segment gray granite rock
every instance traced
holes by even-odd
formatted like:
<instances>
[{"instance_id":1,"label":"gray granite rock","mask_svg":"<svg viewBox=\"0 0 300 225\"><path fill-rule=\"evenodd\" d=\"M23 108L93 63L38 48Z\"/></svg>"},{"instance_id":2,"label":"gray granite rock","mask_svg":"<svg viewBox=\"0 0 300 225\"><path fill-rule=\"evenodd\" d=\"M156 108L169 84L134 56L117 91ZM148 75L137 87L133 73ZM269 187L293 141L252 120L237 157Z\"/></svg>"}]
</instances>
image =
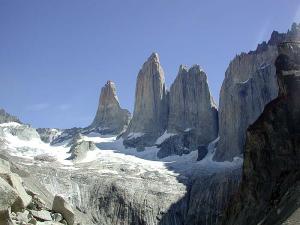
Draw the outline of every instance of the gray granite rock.
<instances>
[{"instance_id":1,"label":"gray granite rock","mask_svg":"<svg viewBox=\"0 0 300 225\"><path fill-rule=\"evenodd\" d=\"M74 223L74 212L71 206L60 196L56 195L54 199L52 208L53 210L54 211L62 214L65 220L67 221L68 225L73 225Z\"/></svg>"},{"instance_id":2,"label":"gray granite rock","mask_svg":"<svg viewBox=\"0 0 300 225\"><path fill-rule=\"evenodd\" d=\"M102 134L118 134L125 130L129 124L130 118L130 112L127 110L120 107L119 101L116 92L116 88L115 84L111 81L107 81L105 85L101 90L98 108L96 115L93 121L89 128L93 128L98 132Z\"/></svg>"},{"instance_id":3,"label":"gray granite rock","mask_svg":"<svg viewBox=\"0 0 300 225\"><path fill-rule=\"evenodd\" d=\"M214 159L217 161L232 160L233 157L242 155L245 142L247 127L255 121L262 112L266 104L278 96L278 86L276 78L276 71L274 63L278 55L277 44L285 40L299 40L299 26L294 24L291 29L285 34L280 34L277 32L273 32L270 41L261 45L254 51L247 53L243 53L237 56L230 64L225 74L225 78L223 82L220 94L219 109L219 131L220 141Z\"/></svg>"},{"instance_id":4,"label":"gray granite rock","mask_svg":"<svg viewBox=\"0 0 300 225\"><path fill-rule=\"evenodd\" d=\"M174 154L181 155L197 149L199 145L207 145L212 141L216 139L218 134L218 110L210 93L205 72L201 69L199 65L194 65L189 69L185 66L181 65L177 76L171 87L169 95L169 108L167 133L177 134L167 139L158 146L160 149L157 155L160 158Z\"/></svg>"},{"instance_id":5,"label":"gray granite rock","mask_svg":"<svg viewBox=\"0 0 300 225\"><path fill-rule=\"evenodd\" d=\"M30 210L30 212L33 216L34 217L39 220L46 221L52 221L52 218L50 212L45 210L35 211L37 210Z\"/></svg>"},{"instance_id":6,"label":"gray granite rock","mask_svg":"<svg viewBox=\"0 0 300 225\"><path fill-rule=\"evenodd\" d=\"M18 195L18 197L17 199L11 207L13 212L21 211L27 207L30 203L32 198L27 193L22 183L22 179L21 178L18 174L12 173L10 171L6 173L0 173L0 177L4 179L12 188L14 188Z\"/></svg>"},{"instance_id":7,"label":"gray granite rock","mask_svg":"<svg viewBox=\"0 0 300 225\"><path fill-rule=\"evenodd\" d=\"M6 225L10 224L9 208L12 206L19 197L18 193L3 179L0 176L0 224Z\"/></svg>"},{"instance_id":8,"label":"gray granite rock","mask_svg":"<svg viewBox=\"0 0 300 225\"><path fill-rule=\"evenodd\" d=\"M165 131L167 126L168 108L167 93L165 87L165 82L164 73L159 61L159 57L157 53L153 53L143 65L141 70L139 72L137 79L135 97L135 103L133 115L127 130L123 135L125 146L134 147L137 145L142 146L150 146L154 144L156 139ZM143 138L128 138L133 134L143 134Z\"/></svg>"},{"instance_id":9,"label":"gray granite rock","mask_svg":"<svg viewBox=\"0 0 300 225\"><path fill-rule=\"evenodd\" d=\"M167 129L168 133L182 133L188 130L193 129L199 137L199 144L207 144L217 138L218 132L218 114L216 105L210 93L205 72L201 69L199 65L194 65L189 69L186 67L181 65L177 76L170 89L169 98L169 110L168 127Z\"/></svg>"}]
</instances>

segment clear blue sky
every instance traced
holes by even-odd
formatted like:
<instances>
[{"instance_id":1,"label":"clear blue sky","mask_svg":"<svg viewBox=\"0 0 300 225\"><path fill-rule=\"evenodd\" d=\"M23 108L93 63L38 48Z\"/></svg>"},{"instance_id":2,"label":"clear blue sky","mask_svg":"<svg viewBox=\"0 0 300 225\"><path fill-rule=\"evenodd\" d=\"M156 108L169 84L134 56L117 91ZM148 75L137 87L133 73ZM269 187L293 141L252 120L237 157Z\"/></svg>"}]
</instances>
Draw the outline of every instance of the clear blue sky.
<instances>
[{"instance_id":1,"label":"clear blue sky","mask_svg":"<svg viewBox=\"0 0 300 225\"><path fill-rule=\"evenodd\" d=\"M272 30L286 31L294 20L300 22L300 0L172 0L61 0L0 0L0 106L35 127L61 127L86 126L92 121L97 107L100 89L108 79L115 81L121 105L133 111L136 76L143 63L152 52L158 52L165 72L167 87L169 87L174 79L180 64L199 64L207 73L211 91L218 103L219 92L228 63L238 53L254 49L258 43L269 38Z\"/></svg>"}]
</instances>

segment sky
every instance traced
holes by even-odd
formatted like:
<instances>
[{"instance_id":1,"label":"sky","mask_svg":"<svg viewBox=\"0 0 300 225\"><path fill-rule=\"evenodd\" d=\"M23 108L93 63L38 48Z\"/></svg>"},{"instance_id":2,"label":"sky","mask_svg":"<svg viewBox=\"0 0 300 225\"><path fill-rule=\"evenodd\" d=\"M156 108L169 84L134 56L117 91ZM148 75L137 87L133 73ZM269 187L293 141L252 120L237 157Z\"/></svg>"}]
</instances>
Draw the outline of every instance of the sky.
<instances>
[{"instance_id":1,"label":"sky","mask_svg":"<svg viewBox=\"0 0 300 225\"><path fill-rule=\"evenodd\" d=\"M17 116L25 123L30 123L34 127L55 127L59 128L82 127L89 125L95 116L101 88L109 79L115 82L121 106L133 112L136 77L143 63L154 52L158 52L165 75L168 89L176 77L180 64L190 65L199 64L207 74L211 93L217 103L219 99L219 93L227 66L237 54L255 49L258 43L268 40L273 30L286 32L293 22L300 22L300 0L146 0L0 0L0 107Z\"/></svg>"}]
</instances>

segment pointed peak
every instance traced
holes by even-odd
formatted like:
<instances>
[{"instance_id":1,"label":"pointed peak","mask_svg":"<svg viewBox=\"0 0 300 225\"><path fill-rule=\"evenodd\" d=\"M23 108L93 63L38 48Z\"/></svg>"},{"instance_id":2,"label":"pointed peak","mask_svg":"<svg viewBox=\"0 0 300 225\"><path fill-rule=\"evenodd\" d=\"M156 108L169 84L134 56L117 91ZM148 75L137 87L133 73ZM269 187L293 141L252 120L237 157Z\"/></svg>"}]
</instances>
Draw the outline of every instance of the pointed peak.
<instances>
[{"instance_id":1,"label":"pointed peak","mask_svg":"<svg viewBox=\"0 0 300 225\"><path fill-rule=\"evenodd\" d=\"M109 80L108 80L105 85L107 87L115 88L115 83L113 81Z\"/></svg>"},{"instance_id":2,"label":"pointed peak","mask_svg":"<svg viewBox=\"0 0 300 225\"><path fill-rule=\"evenodd\" d=\"M159 57L158 53L154 52L153 52L148 59L148 61L152 61L159 62Z\"/></svg>"},{"instance_id":3,"label":"pointed peak","mask_svg":"<svg viewBox=\"0 0 300 225\"><path fill-rule=\"evenodd\" d=\"M105 83L109 85L111 85L115 83L111 80L109 80Z\"/></svg>"}]
</instances>

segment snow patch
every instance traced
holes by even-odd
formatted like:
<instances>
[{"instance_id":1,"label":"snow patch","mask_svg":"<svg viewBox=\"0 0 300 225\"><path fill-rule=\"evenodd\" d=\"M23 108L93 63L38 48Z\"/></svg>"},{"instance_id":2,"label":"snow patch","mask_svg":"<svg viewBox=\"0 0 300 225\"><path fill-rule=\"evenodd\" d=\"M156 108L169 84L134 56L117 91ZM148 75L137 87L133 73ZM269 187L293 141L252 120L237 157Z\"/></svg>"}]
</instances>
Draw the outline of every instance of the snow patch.
<instances>
[{"instance_id":1,"label":"snow patch","mask_svg":"<svg viewBox=\"0 0 300 225\"><path fill-rule=\"evenodd\" d=\"M145 135L145 133L138 132L136 133L129 133L128 138L128 140L137 138L141 137Z\"/></svg>"},{"instance_id":2,"label":"snow patch","mask_svg":"<svg viewBox=\"0 0 300 225\"><path fill-rule=\"evenodd\" d=\"M169 138L177 134L171 133L167 133L167 131L165 131L164 134L157 139L155 144L158 145L162 143Z\"/></svg>"},{"instance_id":3,"label":"snow patch","mask_svg":"<svg viewBox=\"0 0 300 225\"><path fill-rule=\"evenodd\" d=\"M184 130L184 132L188 132L192 130L192 128L188 128Z\"/></svg>"},{"instance_id":4,"label":"snow patch","mask_svg":"<svg viewBox=\"0 0 300 225\"><path fill-rule=\"evenodd\" d=\"M22 124L15 122L7 122L9 123L4 123L0 124L0 127L17 127L24 126Z\"/></svg>"}]
</instances>

